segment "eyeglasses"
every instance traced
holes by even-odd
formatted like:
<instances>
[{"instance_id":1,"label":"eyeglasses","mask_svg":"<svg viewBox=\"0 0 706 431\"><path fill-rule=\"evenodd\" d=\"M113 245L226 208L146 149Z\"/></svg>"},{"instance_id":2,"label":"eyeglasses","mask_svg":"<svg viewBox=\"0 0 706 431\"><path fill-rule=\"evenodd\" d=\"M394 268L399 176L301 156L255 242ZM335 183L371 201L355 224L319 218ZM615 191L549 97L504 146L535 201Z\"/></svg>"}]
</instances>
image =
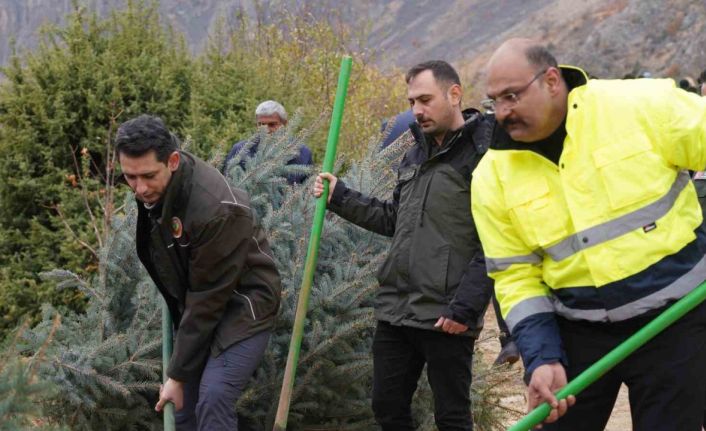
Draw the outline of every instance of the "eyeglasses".
<instances>
[{"instance_id":1,"label":"eyeglasses","mask_svg":"<svg viewBox=\"0 0 706 431\"><path fill-rule=\"evenodd\" d=\"M485 99L480 102L481 106L487 111L495 111L499 108L504 107L510 108L516 106L520 101L519 96L529 88L533 82L546 73L548 69L544 69L536 74L528 83L519 89L513 92L506 93L495 98L489 98Z\"/></svg>"}]
</instances>

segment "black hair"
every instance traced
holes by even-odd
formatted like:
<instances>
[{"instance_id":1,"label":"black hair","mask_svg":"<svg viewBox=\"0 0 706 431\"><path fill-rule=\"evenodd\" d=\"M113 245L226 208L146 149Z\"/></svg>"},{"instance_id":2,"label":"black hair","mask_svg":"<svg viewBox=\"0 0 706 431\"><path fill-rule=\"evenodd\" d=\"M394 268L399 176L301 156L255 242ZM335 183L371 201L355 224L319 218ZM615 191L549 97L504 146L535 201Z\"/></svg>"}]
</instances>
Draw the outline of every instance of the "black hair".
<instances>
[{"instance_id":1,"label":"black hair","mask_svg":"<svg viewBox=\"0 0 706 431\"><path fill-rule=\"evenodd\" d=\"M545 69L551 67L558 68L558 63L555 57L550 52L546 47L539 45L534 45L529 47L525 51L525 55L528 62L531 66L536 66L538 70Z\"/></svg>"},{"instance_id":2,"label":"black hair","mask_svg":"<svg viewBox=\"0 0 706 431\"><path fill-rule=\"evenodd\" d=\"M118 155L123 154L130 157L140 157L151 151L155 151L156 157L159 162L166 163L170 155L178 149L178 142L176 138L168 129L161 118L151 115L143 114L139 116L123 123L119 127L116 136L116 150Z\"/></svg>"},{"instance_id":3,"label":"black hair","mask_svg":"<svg viewBox=\"0 0 706 431\"><path fill-rule=\"evenodd\" d=\"M434 77L437 82L446 84L449 86L454 85L460 85L460 80L457 72L450 64L442 60L433 60L417 64L409 69L406 74L405 79L407 84L414 78L421 73L427 70L431 71Z\"/></svg>"}]
</instances>

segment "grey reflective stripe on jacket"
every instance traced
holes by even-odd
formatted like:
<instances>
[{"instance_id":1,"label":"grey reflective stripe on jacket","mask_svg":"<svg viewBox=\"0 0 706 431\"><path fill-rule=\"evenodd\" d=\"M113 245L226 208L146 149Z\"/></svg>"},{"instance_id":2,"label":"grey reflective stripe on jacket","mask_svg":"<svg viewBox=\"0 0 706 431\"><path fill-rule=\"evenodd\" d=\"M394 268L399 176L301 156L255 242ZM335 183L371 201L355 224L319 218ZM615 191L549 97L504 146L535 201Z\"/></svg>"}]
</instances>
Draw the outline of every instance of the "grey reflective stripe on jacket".
<instances>
[{"instance_id":1,"label":"grey reflective stripe on jacket","mask_svg":"<svg viewBox=\"0 0 706 431\"><path fill-rule=\"evenodd\" d=\"M555 261L561 261L583 250L619 237L656 221L668 213L684 188L688 185L690 178L688 172L682 170L676 178L668 193L657 200L643 207L615 219L581 231L567 237L555 244L527 255L522 255L500 258L486 257L486 265L490 273L504 270L513 264L538 264L542 262L542 257L545 253Z\"/></svg>"},{"instance_id":2,"label":"grey reflective stripe on jacket","mask_svg":"<svg viewBox=\"0 0 706 431\"><path fill-rule=\"evenodd\" d=\"M489 273L502 271L514 264L529 264L534 265L542 263L543 256L542 258L541 252L524 255L520 255L503 258L492 258L486 257L486 266Z\"/></svg>"},{"instance_id":3,"label":"grey reflective stripe on jacket","mask_svg":"<svg viewBox=\"0 0 706 431\"><path fill-rule=\"evenodd\" d=\"M511 311L504 319L511 333L516 325L526 318L532 315L551 312L555 311L553 304L549 297L543 296L539 296L523 300L519 303L514 305Z\"/></svg>"},{"instance_id":4,"label":"grey reflective stripe on jacket","mask_svg":"<svg viewBox=\"0 0 706 431\"><path fill-rule=\"evenodd\" d=\"M706 256L691 270L669 285L651 294L631 302L612 309L578 309L567 307L557 299L553 297L554 308L557 314L572 320L584 320L598 322L613 322L625 320L642 315L646 312L660 308L674 301L683 297L690 292L706 278Z\"/></svg>"},{"instance_id":5,"label":"grey reflective stripe on jacket","mask_svg":"<svg viewBox=\"0 0 706 431\"><path fill-rule=\"evenodd\" d=\"M573 255L582 250L621 236L654 222L668 213L675 203L681 192L691 180L687 171L680 172L668 193L656 201L637 210L617 218L574 234L543 250L555 261L560 261Z\"/></svg>"},{"instance_id":6,"label":"grey reflective stripe on jacket","mask_svg":"<svg viewBox=\"0 0 706 431\"><path fill-rule=\"evenodd\" d=\"M516 325L524 319L532 315L549 312L555 312L556 314L571 320L583 320L595 322L615 322L625 320L642 315L649 311L657 309L685 296L706 278L706 256L687 273L669 285L651 294L615 308L609 309L602 308L598 309L580 309L568 307L553 295L546 297L536 297L524 300L514 306L506 318L506 322L511 332Z\"/></svg>"}]
</instances>

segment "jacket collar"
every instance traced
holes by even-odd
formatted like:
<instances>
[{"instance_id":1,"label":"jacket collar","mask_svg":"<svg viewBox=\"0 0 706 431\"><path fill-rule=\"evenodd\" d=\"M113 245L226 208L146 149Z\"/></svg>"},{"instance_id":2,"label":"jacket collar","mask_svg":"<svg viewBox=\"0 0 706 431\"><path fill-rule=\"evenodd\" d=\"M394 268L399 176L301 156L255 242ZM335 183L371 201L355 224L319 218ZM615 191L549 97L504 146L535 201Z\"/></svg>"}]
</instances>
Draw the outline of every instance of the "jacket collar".
<instances>
[{"instance_id":1,"label":"jacket collar","mask_svg":"<svg viewBox=\"0 0 706 431\"><path fill-rule=\"evenodd\" d=\"M162 214L160 220L160 225L166 221L169 222L174 214L178 214L182 208L185 208L189 200L191 179L193 175L193 167L191 155L189 153L180 150L180 161L179 166L172 175L162 202Z\"/></svg>"},{"instance_id":2,"label":"jacket collar","mask_svg":"<svg viewBox=\"0 0 706 431\"><path fill-rule=\"evenodd\" d=\"M481 115L479 111L473 108L468 108L462 112L464 123L460 128L453 131L449 131L445 136L439 151L434 157L435 157L447 152L455 143L459 141L461 137L466 135L470 136L475 126L474 123ZM433 137L423 133L420 125L416 121L410 124L410 129L414 137L417 144L428 154L429 152L429 145L433 145Z\"/></svg>"},{"instance_id":3,"label":"jacket collar","mask_svg":"<svg viewBox=\"0 0 706 431\"><path fill-rule=\"evenodd\" d=\"M582 69L578 67L569 65L560 65L559 68L562 72L562 76L567 84L569 91L586 84L589 79L587 73Z\"/></svg>"}]
</instances>

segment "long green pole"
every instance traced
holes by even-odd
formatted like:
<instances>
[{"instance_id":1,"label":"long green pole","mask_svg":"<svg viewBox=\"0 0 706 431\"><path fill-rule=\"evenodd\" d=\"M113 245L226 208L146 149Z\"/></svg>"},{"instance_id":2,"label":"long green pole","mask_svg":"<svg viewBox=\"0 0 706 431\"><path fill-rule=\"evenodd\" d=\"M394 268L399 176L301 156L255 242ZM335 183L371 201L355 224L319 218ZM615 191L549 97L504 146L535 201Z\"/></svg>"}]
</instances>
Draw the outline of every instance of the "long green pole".
<instances>
[{"instance_id":1,"label":"long green pole","mask_svg":"<svg viewBox=\"0 0 706 431\"><path fill-rule=\"evenodd\" d=\"M275 422L273 430L282 431L286 429L288 415L302 340L304 327L317 259L321 234L325 213L329 186L328 181L324 181L324 189L322 195L317 199L316 206L306 259L304 273L300 289L292 335ZM333 170L339 134L352 63L351 57L344 55L341 65L324 160L322 172L329 172Z\"/></svg>"},{"instance_id":2,"label":"long green pole","mask_svg":"<svg viewBox=\"0 0 706 431\"><path fill-rule=\"evenodd\" d=\"M168 380L167 371L171 356L173 347L172 332L172 319L167 305L165 301L162 301L162 356L163 384ZM163 413L164 431L175 431L174 404L169 402L163 406Z\"/></svg>"},{"instance_id":3,"label":"long green pole","mask_svg":"<svg viewBox=\"0 0 706 431\"><path fill-rule=\"evenodd\" d=\"M556 393L557 400L564 399L570 395L576 395L589 386L632 353L684 315L704 301L706 297L706 281L670 307L637 332L611 351L598 361L579 375ZM530 430L539 424L549 415L551 408L548 403L543 403L511 427L507 431L526 431Z\"/></svg>"}]
</instances>

